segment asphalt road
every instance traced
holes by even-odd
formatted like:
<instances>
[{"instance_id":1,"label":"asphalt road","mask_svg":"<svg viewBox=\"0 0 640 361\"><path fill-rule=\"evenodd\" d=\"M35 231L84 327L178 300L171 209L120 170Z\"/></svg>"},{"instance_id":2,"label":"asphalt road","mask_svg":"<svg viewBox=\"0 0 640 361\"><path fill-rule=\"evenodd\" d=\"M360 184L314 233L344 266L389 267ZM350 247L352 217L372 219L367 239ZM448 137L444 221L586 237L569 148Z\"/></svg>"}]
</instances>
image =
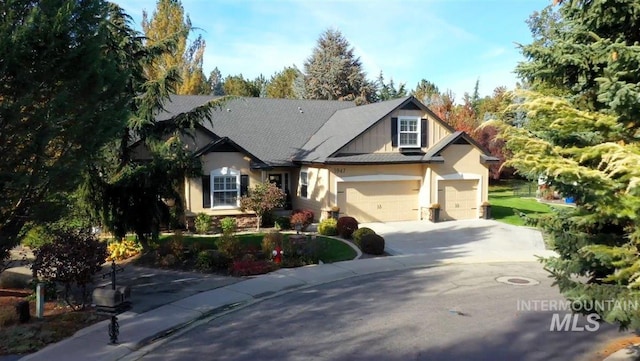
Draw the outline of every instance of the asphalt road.
<instances>
[{"instance_id":1,"label":"asphalt road","mask_svg":"<svg viewBox=\"0 0 640 361\"><path fill-rule=\"evenodd\" d=\"M452 265L426 269L383 273L336 282L285 294L213 319L184 333L150 346L142 360L398 360L597 360L596 351L611 339L625 335L610 325L601 325L597 331L550 332L554 312L541 310L523 310L523 302L537 300L547 302L562 299L538 263L501 264ZM510 285L496 281L500 276L527 277L541 282L533 285ZM577 327L592 325L581 319Z\"/></svg>"}]
</instances>

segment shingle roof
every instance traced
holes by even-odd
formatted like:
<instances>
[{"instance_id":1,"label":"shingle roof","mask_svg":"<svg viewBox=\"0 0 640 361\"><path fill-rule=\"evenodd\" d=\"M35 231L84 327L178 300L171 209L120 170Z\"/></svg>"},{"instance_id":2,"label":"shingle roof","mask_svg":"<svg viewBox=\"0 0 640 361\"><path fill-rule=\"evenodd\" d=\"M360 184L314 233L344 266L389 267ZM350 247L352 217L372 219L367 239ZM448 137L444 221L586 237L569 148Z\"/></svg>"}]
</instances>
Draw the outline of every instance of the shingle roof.
<instances>
[{"instance_id":1,"label":"shingle roof","mask_svg":"<svg viewBox=\"0 0 640 361\"><path fill-rule=\"evenodd\" d=\"M294 154L299 154L303 146L316 131L338 110L356 106L353 102L337 101L285 99L259 98L236 98L226 102L221 108L215 109L212 113L211 124L204 122L203 126L217 135L227 137L252 154L272 166L288 166L292 165L291 159ZM160 114L158 120L167 119L181 112L185 112L215 98L212 96L172 96L170 102L165 105L166 111Z\"/></svg>"},{"instance_id":2,"label":"shingle roof","mask_svg":"<svg viewBox=\"0 0 640 361\"><path fill-rule=\"evenodd\" d=\"M335 112L327 122L301 147L303 151L295 156L296 160L308 162L324 162L333 154L349 142L372 126L381 119L410 99L412 97L404 97L397 99L350 108L340 110Z\"/></svg>"},{"instance_id":3,"label":"shingle roof","mask_svg":"<svg viewBox=\"0 0 640 361\"><path fill-rule=\"evenodd\" d=\"M394 163L398 164L403 163L420 163L424 161L423 156L425 154L413 154L391 153L372 153L370 154L344 155L328 158L326 161L327 164L375 164Z\"/></svg>"},{"instance_id":4,"label":"shingle roof","mask_svg":"<svg viewBox=\"0 0 640 361\"><path fill-rule=\"evenodd\" d=\"M459 139L463 139L470 144L478 148L484 154L481 154L481 161L484 163L489 163L498 162L499 159L490 155L490 153L474 140L463 131L457 131L446 136L439 141L427 150L424 156L424 161L429 162L438 162L442 161L442 157L438 154L449 145L454 143Z\"/></svg>"}]
</instances>

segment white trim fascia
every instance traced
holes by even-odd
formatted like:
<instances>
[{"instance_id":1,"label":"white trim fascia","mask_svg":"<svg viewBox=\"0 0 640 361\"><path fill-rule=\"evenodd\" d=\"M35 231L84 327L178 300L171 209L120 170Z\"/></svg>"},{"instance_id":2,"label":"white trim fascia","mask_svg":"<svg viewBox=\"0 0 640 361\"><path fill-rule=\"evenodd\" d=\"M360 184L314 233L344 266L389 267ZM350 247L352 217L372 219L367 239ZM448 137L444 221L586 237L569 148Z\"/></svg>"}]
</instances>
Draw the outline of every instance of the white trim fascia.
<instances>
[{"instance_id":1,"label":"white trim fascia","mask_svg":"<svg viewBox=\"0 0 640 361\"><path fill-rule=\"evenodd\" d=\"M401 181L420 180L423 178L420 176L408 175L386 174L377 174L375 175L347 176L343 177L336 177L336 182L357 182L380 181Z\"/></svg>"}]
</instances>

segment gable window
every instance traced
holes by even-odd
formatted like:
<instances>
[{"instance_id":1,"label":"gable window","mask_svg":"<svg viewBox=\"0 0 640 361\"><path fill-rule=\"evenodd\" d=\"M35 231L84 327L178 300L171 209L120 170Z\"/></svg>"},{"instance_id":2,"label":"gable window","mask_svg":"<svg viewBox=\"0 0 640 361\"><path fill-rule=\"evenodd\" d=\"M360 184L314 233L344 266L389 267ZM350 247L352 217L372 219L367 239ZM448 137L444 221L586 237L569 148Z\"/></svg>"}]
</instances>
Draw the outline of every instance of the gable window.
<instances>
[{"instance_id":1,"label":"gable window","mask_svg":"<svg viewBox=\"0 0 640 361\"><path fill-rule=\"evenodd\" d=\"M421 138L420 133L421 128L420 121L420 117L398 117L398 146L402 148L403 147L409 147L416 148L421 146L420 142Z\"/></svg>"},{"instance_id":2,"label":"gable window","mask_svg":"<svg viewBox=\"0 0 640 361\"><path fill-rule=\"evenodd\" d=\"M212 208L235 208L239 206L239 200L241 188L241 177L238 171L224 166L223 168L217 169L211 172L210 180L211 180L210 187L211 201L210 203Z\"/></svg>"},{"instance_id":3,"label":"gable window","mask_svg":"<svg viewBox=\"0 0 640 361\"><path fill-rule=\"evenodd\" d=\"M300 196L303 198L308 198L308 172L306 171L301 171L300 174Z\"/></svg>"}]
</instances>

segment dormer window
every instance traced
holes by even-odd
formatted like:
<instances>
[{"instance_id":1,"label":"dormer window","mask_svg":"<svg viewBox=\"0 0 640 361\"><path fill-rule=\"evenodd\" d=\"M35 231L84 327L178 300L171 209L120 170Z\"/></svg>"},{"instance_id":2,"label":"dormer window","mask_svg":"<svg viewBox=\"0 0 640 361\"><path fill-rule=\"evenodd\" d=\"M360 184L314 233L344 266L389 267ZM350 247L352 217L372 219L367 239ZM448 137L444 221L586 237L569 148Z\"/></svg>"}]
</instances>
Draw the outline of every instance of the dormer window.
<instances>
[{"instance_id":1,"label":"dormer window","mask_svg":"<svg viewBox=\"0 0 640 361\"><path fill-rule=\"evenodd\" d=\"M398 117L398 146L401 148L418 148L421 146L420 143L421 138L420 133L421 128L420 123L420 117Z\"/></svg>"}]
</instances>

